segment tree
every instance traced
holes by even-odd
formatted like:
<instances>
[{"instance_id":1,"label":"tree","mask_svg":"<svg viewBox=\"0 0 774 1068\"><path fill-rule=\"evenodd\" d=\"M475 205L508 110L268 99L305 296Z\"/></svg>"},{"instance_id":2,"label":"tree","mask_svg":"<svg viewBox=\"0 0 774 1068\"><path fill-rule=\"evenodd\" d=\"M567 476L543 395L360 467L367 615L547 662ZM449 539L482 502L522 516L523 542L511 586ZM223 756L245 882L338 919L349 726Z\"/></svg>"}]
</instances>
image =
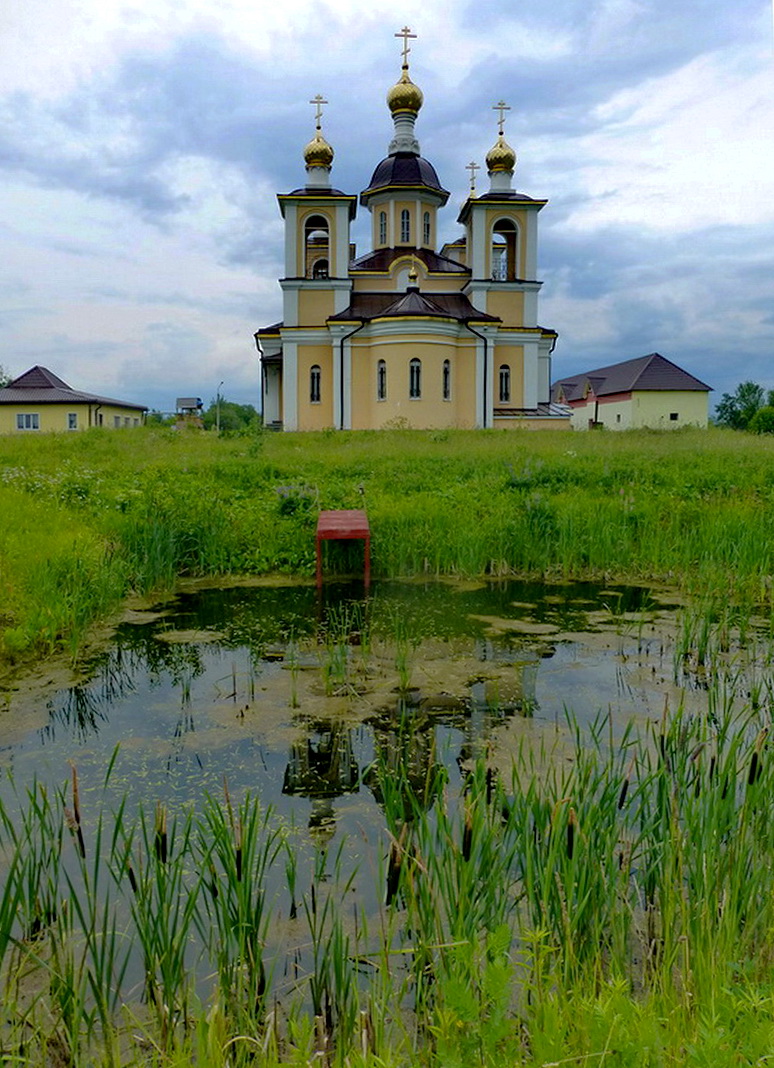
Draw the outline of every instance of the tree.
<instances>
[{"instance_id":1,"label":"tree","mask_svg":"<svg viewBox=\"0 0 774 1068\"><path fill-rule=\"evenodd\" d=\"M206 411L201 415L205 429L215 429L219 424L221 432L232 433L240 433L259 430L261 424L259 414L253 405L248 404L244 405L229 401L222 397L213 399Z\"/></svg>"},{"instance_id":2,"label":"tree","mask_svg":"<svg viewBox=\"0 0 774 1068\"><path fill-rule=\"evenodd\" d=\"M0 366L0 388L7 386L12 380L11 376L1 364Z\"/></svg>"},{"instance_id":3,"label":"tree","mask_svg":"<svg viewBox=\"0 0 774 1068\"><path fill-rule=\"evenodd\" d=\"M774 433L774 406L770 404L759 409L752 418L749 423L747 429L751 432L760 434L765 433L770 434Z\"/></svg>"},{"instance_id":4,"label":"tree","mask_svg":"<svg viewBox=\"0 0 774 1068\"><path fill-rule=\"evenodd\" d=\"M718 424L736 429L747 429L756 412L764 406L765 400L765 391L761 386L751 381L747 381L738 385L734 394L724 393L720 401L717 405L715 419Z\"/></svg>"}]
</instances>

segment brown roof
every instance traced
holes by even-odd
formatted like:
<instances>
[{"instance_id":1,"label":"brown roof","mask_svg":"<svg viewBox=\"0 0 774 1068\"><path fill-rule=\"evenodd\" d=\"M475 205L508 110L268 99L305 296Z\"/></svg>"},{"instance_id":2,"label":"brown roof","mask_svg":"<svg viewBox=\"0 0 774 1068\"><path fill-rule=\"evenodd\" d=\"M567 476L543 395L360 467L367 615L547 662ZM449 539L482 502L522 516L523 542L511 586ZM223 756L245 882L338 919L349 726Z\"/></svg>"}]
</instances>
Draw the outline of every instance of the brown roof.
<instances>
[{"instance_id":1,"label":"brown roof","mask_svg":"<svg viewBox=\"0 0 774 1068\"><path fill-rule=\"evenodd\" d=\"M328 321L372 320L377 318L406 316L417 317L433 316L465 321L500 322L500 318L477 310L471 303L468 297L461 293L433 293L431 297L420 293L418 287L410 286L406 293L397 295L389 292L365 293L353 292L350 306L342 312L330 317Z\"/></svg>"},{"instance_id":2,"label":"brown roof","mask_svg":"<svg viewBox=\"0 0 774 1068\"><path fill-rule=\"evenodd\" d=\"M421 261L431 273L453 273L469 275L470 270L457 261L441 255L429 249L420 247L404 247L400 248L383 248L368 253L352 262L350 269L354 271L386 272L396 259L410 255Z\"/></svg>"},{"instance_id":3,"label":"brown roof","mask_svg":"<svg viewBox=\"0 0 774 1068\"><path fill-rule=\"evenodd\" d=\"M147 406L100 396L90 393L74 390L50 370L40 366L34 366L0 390L0 404L17 404L24 403L41 404L74 403L105 404L144 411L148 411Z\"/></svg>"},{"instance_id":4,"label":"brown roof","mask_svg":"<svg viewBox=\"0 0 774 1068\"><path fill-rule=\"evenodd\" d=\"M552 399L558 399L561 390L567 402L583 398L588 386L596 396L600 396L637 391L710 391L712 388L658 353L651 354L559 380L552 386Z\"/></svg>"}]
</instances>

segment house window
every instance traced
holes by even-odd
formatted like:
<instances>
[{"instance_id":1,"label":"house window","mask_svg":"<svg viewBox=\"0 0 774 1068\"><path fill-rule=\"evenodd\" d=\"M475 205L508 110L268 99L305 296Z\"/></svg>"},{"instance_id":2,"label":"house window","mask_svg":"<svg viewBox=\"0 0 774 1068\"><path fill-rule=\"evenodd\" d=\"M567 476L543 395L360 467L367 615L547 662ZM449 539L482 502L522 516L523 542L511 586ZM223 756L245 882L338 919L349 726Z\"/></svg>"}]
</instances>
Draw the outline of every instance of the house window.
<instances>
[{"instance_id":1,"label":"house window","mask_svg":"<svg viewBox=\"0 0 774 1068\"><path fill-rule=\"evenodd\" d=\"M321 370L319 365L313 365L310 370L310 399L311 403L319 403L321 399Z\"/></svg>"},{"instance_id":2,"label":"house window","mask_svg":"<svg viewBox=\"0 0 774 1068\"><path fill-rule=\"evenodd\" d=\"M140 424L140 422L139 418L134 418L133 421L133 426L137 428Z\"/></svg>"},{"instance_id":3,"label":"house window","mask_svg":"<svg viewBox=\"0 0 774 1068\"><path fill-rule=\"evenodd\" d=\"M616 423L620 424L621 422L621 415L622 414L618 413L616 415Z\"/></svg>"},{"instance_id":4,"label":"house window","mask_svg":"<svg viewBox=\"0 0 774 1068\"><path fill-rule=\"evenodd\" d=\"M68 413L67 420L67 426L68 430L76 430L78 427L77 413Z\"/></svg>"},{"instance_id":5,"label":"house window","mask_svg":"<svg viewBox=\"0 0 774 1068\"><path fill-rule=\"evenodd\" d=\"M377 365L377 400L382 401L386 400L387 394L387 375L386 360L380 359Z\"/></svg>"},{"instance_id":6,"label":"house window","mask_svg":"<svg viewBox=\"0 0 774 1068\"><path fill-rule=\"evenodd\" d=\"M17 430L39 430L39 413L19 413L16 417L16 422Z\"/></svg>"},{"instance_id":7,"label":"house window","mask_svg":"<svg viewBox=\"0 0 774 1068\"><path fill-rule=\"evenodd\" d=\"M425 245L430 245L431 231L431 226L430 213L425 211L423 218L423 241Z\"/></svg>"},{"instance_id":8,"label":"house window","mask_svg":"<svg viewBox=\"0 0 774 1068\"><path fill-rule=\"evenodd\" d=\"M446 359L443 364L443 399L447 401L450 400L451 390L451 384L450 379L451 371L450 360Z\"/></svg>"},{"instance_id":9,"label":"house window","mask_svg":"<svg viewBox=\"0 0 774 1068\"><path fill-rule=\"evenodd\" d=\"M386 244L387 238L387 219L386 212L382 211L379 215L379 243L383 245Z\"/></svg>"},{"instance_id":10,"label":"house window","mask_svg":"<svg viewBox=\"0 0 774 1068\"><path fill-rule=\"evenodd\" d=\"M124 417L123 423L124 427L128 427L131 425L131 421L130 417Z\"/></svg>"},{"instance_id":11,"label":"house window","mask_svg":"<svg viewBox=\"0 0 774 1068\"><path fill-rule=\"evenodd\" d=\"M421 396L421 361L417 358L412 358L409 367L409 395L411 399L419 399Z\"/></svg>"},{"instance_id":12,"label":"house window","mask_svg":"<svg viewBox=\"0 0 774 1068\"><path fill-rule=\"evenodd\" d=\"M671 412L669 416L671 422L672 421L678 421L679 417L679 413L677 412Z\"/></svg>"},{"instance_id":13,"label":"house window","mask_svg":"<svg viewBox=\"0 0 774 1068\"><path fill-rule=\"evenodd\" d=\"M410 215L408 209L403 209L401 212L401 242L408 243L410 240Z\"/></svg>"},{"instance_id":14,"label":"house window","mask_svg":"<svg viewBox=\"0 0 774 1068\"><path fill-rule=\"evenodd\" d=\"M119 416L114 416L114 428L120 428L121 424L121 417Z\"/></svg>"},{"instance_id":15,"label":"house window","mask_svg":"<svg viewBox=\"0 0 774 1068\"><path fill-rule=\"evenodd\" d=\"M499 369L499 399L501 403L506 403L510 402L511 388L511 378L510 367L507 365L501 365Z\"/></svg>"}]
</instances>

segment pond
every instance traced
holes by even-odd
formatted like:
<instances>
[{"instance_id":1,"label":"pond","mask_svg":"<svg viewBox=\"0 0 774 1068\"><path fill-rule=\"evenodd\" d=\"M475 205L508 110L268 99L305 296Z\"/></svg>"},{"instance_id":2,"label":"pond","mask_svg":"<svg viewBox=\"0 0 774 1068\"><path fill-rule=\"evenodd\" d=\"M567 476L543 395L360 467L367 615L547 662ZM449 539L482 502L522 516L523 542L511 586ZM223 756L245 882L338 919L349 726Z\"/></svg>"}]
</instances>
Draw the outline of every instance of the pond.
<instances>
[{"instance_id":1,"label":"pond","mask_svg":"<svg viewBox=\"0 0 774 1068\"><path fill-rule=\"evenodd\" d=\"M539 844L538 821L553 827L557 808L532 795L519 826L511 772L514 763L539 779L552 768L577 761L577 738L592 735L627 784L632 733L646 737L668 708L699 720L712 702L705 672L686 660L686 623L677 596L637 587L522 582L376 582L365 596L362 584L328 583L319 591L312 585L266 580L215 588L192 584L158 603L132 606L76 685L42 684L8 693L0 707L1 799L19 841L30 842L18 923L23 943L35 942L43 928L55 932L63 895L105 895L106 878L117 886L104 897L127 935L112 1004L143 1003L162 1029L185 1018L189 986L206 1002L216 981L223 1003L247 981L253 1003L301 1004L326 1017L330 1035L356 1003L377 930L385 951L416 954L417 920L394 923L401 864L426 868L434 840L467 862L473 833L511 836L508 857ZM485 765L487 801L498 779L504 817L474 816L469 784ZM486 878L492 857L478 871L494 914L518 917L523 890L508 905ZM425 971L407 960L396 997L403 1006L409 990L416 1008ZM175 979L159 963L168 951L149 948L150 928L179 948ZM445 899L451 918L462 890L458 871ZM105 940L85 936L83 951L97 961ZM575 808L563 809L572 861ZM475 906L468 914L481 930L495 923ZM630 818L621 803L608 803L612 823ZM109 878L88 865L103 852ZM517 885L504 867L503 893ZM415 840L409 851L405 828L413 822ZM524 838L524 819L533 825L534 841ZM336 959L351 962L346 982ZM632 831L612 828L625 841Z\"/></svg>"},{"instance_id":2,"label":"pond","mask_svg":"<svg viewBox=\"0 0 774 1068\"><path fill-rule=\"evenodd\" d=\"M104 771L118 746L111 788L132 798L180 803L222 791L224 775L234 793L249 789L299 823L334 833L337 822L380 818L368 798L367 772L378 752L394 762L408 731L413 774L426 777L430 758L444 760L453 779L464 764L485 751L504 762L513 746L565 732L567 712L582 725L610 712L617 734L628 721L659 718L666 701L685 700L685 679L675 674L674 601L641 588L506 582L491 583L381 582L364 598L361 584L329 584L321 595L309 585L256 584L186 590L165 601L126 613L109 648L87 665L85 682L48 693L10 696L0 719L0 758L18 786L35 778L54 787L68 777L70 761L78 767L82 793L102 788Z\"/></svg>"}]
</instances>

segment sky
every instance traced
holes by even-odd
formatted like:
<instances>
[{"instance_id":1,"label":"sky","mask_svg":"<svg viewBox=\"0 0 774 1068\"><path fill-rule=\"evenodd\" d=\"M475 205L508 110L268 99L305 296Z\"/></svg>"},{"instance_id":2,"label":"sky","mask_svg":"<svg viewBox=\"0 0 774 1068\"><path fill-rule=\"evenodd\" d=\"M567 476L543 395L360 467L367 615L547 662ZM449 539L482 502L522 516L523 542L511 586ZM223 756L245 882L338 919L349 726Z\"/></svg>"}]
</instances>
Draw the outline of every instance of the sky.
<instances>
[{"instance_id":1,"label":"sky","mask_svg":"<svg viewBox=\"0 0 774 1068\"><path fill-rule=\"evenodd\" d=\"M297 0L288 8L238 0L27 0L3 6L0 39L0 365L13 376L41 363L73 386L170 412L177 396L223 397L259 406L259 367L253 332L280 319L283 229L275 195L305 184L302 149L314 133L314 95L326 97L323 132L335 151L332 185L351 194L364 190L394 131L384 95L400 74L402 41L393 36L407 23L412 29L411 76L425 94L415 133L451 198L438 217L441 243L460 236L456 216L469 191L468 161L482 163L497 134L496 101L509 103L504 134L518 155L514 187L548 203L541 213L539 239L540 323L558 331L553 378L658 351L713 387L712 403L748 378L774 390L774 0L519 0L427 0L404 9L383 0ZM352 232L360 255L368 250L369 217L361 208ZM489 186L482 166L478 192Z\"/></svg>"}]
</instances>

